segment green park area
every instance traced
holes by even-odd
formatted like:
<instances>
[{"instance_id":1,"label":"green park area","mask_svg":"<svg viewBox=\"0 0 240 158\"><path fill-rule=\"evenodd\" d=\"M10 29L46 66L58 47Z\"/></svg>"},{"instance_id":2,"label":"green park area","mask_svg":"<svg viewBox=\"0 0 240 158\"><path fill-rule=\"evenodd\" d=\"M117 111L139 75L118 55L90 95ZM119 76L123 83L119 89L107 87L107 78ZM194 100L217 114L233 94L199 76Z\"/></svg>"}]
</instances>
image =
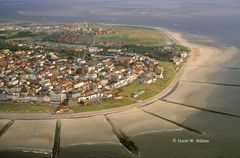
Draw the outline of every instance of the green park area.
<instances>
[{"instance_id":1,"label":"green park area","mask_svg":"<svg viewBox=\"0 0 240 158\"><path fill-rule=\"evenodd\" d=\"M51 106L35 103L25 103L9 102L0 102L0 111L5 112L53 112L52 107L49 107Z\"/></svg>"},{"instance_id":2,"label":"green park area","mask_svg":"<svg viewBox=\"0 0 240 158\"><path fill-rule=\"evenodd\" d=\"M99 25L96 27L100 27L104 29L111 29L115 32L111 34L107 34L101 35L96 37L96 43L97 45L101 45L106 44L112 46L110 45L116 46L131 45L135 45L154 46L161 46L165 44L165 39L164 35L157 30L152 28L141 27L131 26L111 25Z\"/></svg>"},{"instance_id":3,"label":"green park area","mask_svg":"<svg viewBox=\"0 0 240 158\"><path fill-rule=\"evenodd\" d=\"M8 31L0 31L0 39L7 40L33 40L37 37L41 37L41 38L45 35L44 33L40 33L28 31L14 31L10 30L12 31L6 30Z\"/></svg>"},{"instance_id":4,"label":"green park area","mask_svg":"<svg viewBox=\"0 0 240 158\"><path fill-rule=\"evenodd\" d=\"M161 46L165 44L166 43L165 36L157 30L152 28L151 28L132 26L112 25L100 24L94 24L93 29L97 30L101 29L106 31L111 29L111 33L102 34L100 35L95 35L95 36L90 34L88 35L84 34L84 35L79 31L74 32L66 31L59 32L50 34L46 37L43 39L46 41L69 44L78 44L85 45L90 46L88 45L103 46L108 46L120 47L126 45L134 45L155 46Z\"/></svg>"},{"instance_id":5,"label":"green park area","mask_svg":"<svg viewBox=\"0 0 240 158\"><path fill-rule=\"evenodd\" d=\"M155 29L151 28L133 26L111 25L107 25L95 24L94 29L112 30L114 32L95 36L95 41L93 35L84 35L80 32L61 31L56 33L30 32L32 31L0 31L0 39L7 40L16 40L37 41L35 40L41 41L58 43L73 44L89 45L104 46L115 46L119 47L127 45L150 46L162 46L166 44L166 36L159 31ZM66 37L63 39L60 37Z\"/></svg>"}]
</instances>

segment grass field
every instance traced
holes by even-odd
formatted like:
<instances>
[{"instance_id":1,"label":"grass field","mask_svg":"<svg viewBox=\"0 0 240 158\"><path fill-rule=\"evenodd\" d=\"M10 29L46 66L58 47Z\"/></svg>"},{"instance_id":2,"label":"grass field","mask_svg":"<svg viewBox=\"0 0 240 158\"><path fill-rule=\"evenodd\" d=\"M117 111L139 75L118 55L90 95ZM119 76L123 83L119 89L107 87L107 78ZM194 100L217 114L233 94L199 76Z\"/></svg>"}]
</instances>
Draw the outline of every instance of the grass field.
<instances>
[{"instance_id":1,"label":"grass field","mask_svg":"<svg viewBox=\"0 0 240 158\"><path fill-rule=\"evenodd\" d=\"M40 33L36 33L28 31L0 31L0 35L5 35L1 37L6 40L33 40L34 37L40 36L44 36L46 34Z\"/></svg>"},{"instance_id":2,"label":"grass field","mask_svg":"<svg viewBox=\"0 0 240 158\"><path fill-rule=\"evenodd\" d=\"M72 44L78 44L85 45L89 46L93 44L94 37L89 35L90 36L84 35L82 35L79 33L63 32L65 33L55 34L50 35L47 37L43 39L46 41L50 41L58 43L63 43L71 45ZM70 39L71 38L67 39L62 40L58 38L62 36L66 36L71 37L71 36L74 38Z\"/></svg>"},{"instance_id":3,"label":"grass field","mask_svg":"<svg viewBox=\"0 0 240 158\"><path fill-rule=\"evenodd\" d=\"M96 37L96 44L99 45L104 44L102 43L107 43L110 45L137 45L156 46L160 46L165 44L166 42L164 35L162 34L157 30L150 28L141 27L131 26L107 25L99 25L96 27L101 27L104 29L111 29L115 31L115 33L111 34L107 34L101 35Z\"/></svg>"},{"instance_id":4,"label":"grass field","mask_svg":"<svg viewBox=\"0 0 240 158\"><path fill-rule=\"evenodd\" d=\"M93 111L107 109L125 106L142 101L152 97L159 93L167 87L176 75L174 69L173 64L169 62L161 62L161 64L164 68L164 79L158 80L154 83L151 84L133 83L127 86L121 88L115 91L118 93L120 92L123 96L123 99L119 100L109 99L103 103L90 106L77 106L73 107L73 111L76 112L80 112ZM134 98L130 95L134 92L138 91L139 90L143 90L146 92L136 98Z\"/></svg>"},{"instance_id":5,"label":"grass field","mask_svg":"<svg viewBox=\"0 0 240 158\"><path fill-rule=\"evenodd\" d=\"M164 74L164 79L159 79L154 83L150 84L134 83L120 89L121 93L122 93L126 96L131 97L131 95L132 93L140 90L144 90L146 92L141 95L139 97L135 98L136 100L137 101L141 101L149 98L154 96L155 95L159 93L168 86L175 76L175 74L174 70L170 68L171 63L165 62L163 63L162 64L164 68L164 71L163 76Z\"/></svg>"},{"instance_id":6,"label":"grass field","mask_svg":"<svg viewBox=\"0 0 240 158\"><path fill-rule=\"evenodd\" d=\"M109 99L107 100L103 103L90 106L77 106L73 107L73 111L78 113L79 112L95 111L99 110L103 110L113 108L115 108L136 103L136 101L135 100L130 98L124 97L123 99L119 100Z\"/></svg>"},{"instance_id":7,"label":"grass field","mask_svg":"<svg viewBox=\"0 0 240 158\"><path fill-rule=\"evenodd\" d=\"M104 25L98 24L93 28L98 29L100 28L105 29L110 29L114 31L115 33L104 34L102 35L96 36L95 41L95 45L97 46L101 45L106 46L113 46L134 45L155 46L161 46L165 44L166 44L166 37L157 30L151 28L132 26L108 25ZM75 40L71 41L72 40L63 41L59 41L57 40L57 36L53 34L47 37L46 40L49 40L55 42L61 43L78 44L88 45L88 46L93 44L93 36L82 36L78 33L74 34L68 33L68 35L78 35L78 36Z\"/></svg>"},{"instance_id":8,"label":"grass field","mask_svg":"<svg viewBox=\"0 0 240 158\"><path fill-rule=\"evenodd\" d=\"M112 25L108 25L98 24L94 27L97 29L101 28L104 29L109 29L114 30L115 33L106 34L102 35L96 36L95 44L98 45L122 46L125 45L134 45L155 46L161 46L166 44L166 36L155 29L144 27L130 26ZM70 41L72 40L66 41L59 41L53 37L55 37L55 35L54 34L50 35L44 34L46 33L41 33L26 31L0 31L0 38L7 40L27 40L32 41L37 39L48 40L60 43L78 44L89 45L93 44L93 36L80 36L76 40ZM71 35L78 35L78 33L74 34Z\"/></svg>"},{"instance_id":9,"label":"grass field","mask_svg":"<svg viewBox=\"0 0 240 158\"><path fill-rule=\"evenodd\" d=\"M0 102L0 111L3 112L52 112L52 107L45 105L41 105L36 103L32 104L28 103L23 103L7 102Z\"/></svg>"}]
</instances>

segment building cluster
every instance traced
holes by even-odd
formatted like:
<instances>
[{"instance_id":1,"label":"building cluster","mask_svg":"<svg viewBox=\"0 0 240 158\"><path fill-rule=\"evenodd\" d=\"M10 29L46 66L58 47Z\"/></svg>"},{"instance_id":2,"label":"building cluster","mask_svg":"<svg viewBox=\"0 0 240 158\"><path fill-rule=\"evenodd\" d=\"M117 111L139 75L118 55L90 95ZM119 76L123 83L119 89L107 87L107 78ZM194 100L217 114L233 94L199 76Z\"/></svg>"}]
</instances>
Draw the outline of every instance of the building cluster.
<instances>
[{"instance_id":1,"label":"building cluster","mask_svg":"<svg viewBox=\"0 0 240 158\"><path fill-rule=\"evenodd\" d=\"M8 23L0 24L0 31L26 31L46 33L65 32L78 32L82 34L83 35L87 35L91 36L96 35L100 35L114 33L116 32L114 30L110 28L106 29L99 27L101 26L98 27L93 24L86 22L79 22L77 23L61 24L57 23L49 24L29 23L16 23L18 24L12 23Z\"/></svg>"},{"instance_id":2,"label":"building cluster","mask_svg":"<svg viewBox=\"0 0 240 158\"><path fill-rule=\"evenodd\" d=\"M163 77L163 72L162 68L156 60L136 54L126 53L120 50L109 49L109 50L105 52L98 48L89 48L92 58L96 58L98 59L96 64L90 64L86 60L79 58L69 59L58 56L58 53L51 52L27 51L21 51L21 50L13 52L9 50L0 50L0 101L33 102L37 102L58 103L63 102L66 98L76 100L80 103L84 103L89 104L101 101L106 98L114 97L113 91L118 88L125 86L135 81L149 84ZM136 96L143 92L137 92L135 95Z\"/></svg>"},{"instance_id":3,"label":"building cluster","mask_svg":"<svg viewBox=\"0 0 240 158\"><path fill-rule=\"evenodd\" d=\"M172 61L175 65L179 65L184 62L184 59L188 57L190 53L189 51L176 51L174 47L170 45L168 46L164 46L162 51L169 52L174 52L175 55L174 56L172 59Z\"/></svg>"}]
</instances>

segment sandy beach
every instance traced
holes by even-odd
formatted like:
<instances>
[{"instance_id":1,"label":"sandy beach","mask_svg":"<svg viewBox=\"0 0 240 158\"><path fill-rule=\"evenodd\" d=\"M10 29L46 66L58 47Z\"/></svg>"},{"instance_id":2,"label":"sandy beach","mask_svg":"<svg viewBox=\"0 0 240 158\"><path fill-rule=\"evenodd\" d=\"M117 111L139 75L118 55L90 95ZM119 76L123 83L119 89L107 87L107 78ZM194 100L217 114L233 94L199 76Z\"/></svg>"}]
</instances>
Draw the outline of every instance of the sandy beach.
<instances>
[{"instance_id":1,"label":"sandy beach","mask_svg":"<svg viewBox=\"0 0 240 158\"><path fill-rule=\"evenodd\" d=\"M231 108L235 106L225 106L229 104L231 105L235 105L238 103L237 99L240 92L240 86L239 76L240 78L239 64L240 60L239 49L233 47L219 46L218 48L211 46L204 46L199 44L195 44L191 43L184 39L183 40L182 34L178 33L170 32L173 36L183 44L191 48L199 48L200 52L197 54L192 54L194 55L192 59L187 66L178 86L174 92L170 95L165 98L167 100L199 107L206 107L210 109L231 113L239 115L240 113L238 109Z\"/></svg>"},{"instance_id":2,"label":"sandy beach","mask_svg":"<svg viewBox=\"0 0 240 158\"><path fill-rule=\"evenodd\" d=\"M2 119L1 121L0 119L0 130L11 120L6 120Z\"/></svg>"},{"instance_id":3,"label":"sandy beach","mask_svg":"<svg viewBox=\"0 0 240 158\"><path fill-rule=\"evenodd\" d=\"M133 109L128 111L116 114L113 114L108 116L112 121L114 125L120 129L126 134L129 136L133 136L145 133L149 133L159 131L169 131L178 129L181 128L164 120L162 120L156 117L146 113L136 108Z\"/></svg>"},{"instance_id":4,"label":"sandy beach","mask_svg":"<svg viewBox=\"0 0 240 158\"><path fill-rule=\"evenodd\" d=\"M112 131L111 127L110 126L107 122L104 116L97 116L95 117L79 119L73 119L61 120L62 127L61 132L61 146L63 147L67 146L71 146L83 144L97 144L101 143L108 144L120 144L117 137L115 135Z\"/></svg>"},{"instance_id":5,"label":"sandy beach","mask_svg":"<svg viewBox=\"0 0 240 158\"><path fill-rule=\"evenodd\" d=\"M0 150L21 150L28 151L45 152L49 152L49 154L52 150L53 144L54 143L55 127L56 121L52 120L44 121L40 120L38 121L34 120L34 121L29 120L27 121L22 120L18 120L14 122L14 124L1 136L0 141Z\"/></svg>"}]
</instances>

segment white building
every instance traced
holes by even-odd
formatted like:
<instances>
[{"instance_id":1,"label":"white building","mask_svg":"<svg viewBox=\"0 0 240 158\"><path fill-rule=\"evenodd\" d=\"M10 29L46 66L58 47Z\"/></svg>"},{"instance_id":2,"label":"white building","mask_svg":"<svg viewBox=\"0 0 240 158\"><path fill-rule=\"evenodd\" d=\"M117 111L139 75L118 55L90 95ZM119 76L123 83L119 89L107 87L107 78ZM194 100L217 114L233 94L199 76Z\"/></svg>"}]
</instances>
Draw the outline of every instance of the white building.
<instances>
[{"instance_id":1,"label":"white building","mask_svg":"<svg viewBox=\"0 0 240 158\"><path fill-rule=\"evenodd\" d=\"M188 55L188 53L186 52L182 52L181 54L181 58L186 58Z\"/></svg>"},{"instance_id":2,"label":"white building","mask_svg":"<svg viewBox=\"0 0 240 158\"><path fill-rule=\"evenodd\" d=\"M51 101L49 102L55 103L59 103L64 101L65 98L66 100L66 94L61 94L63 93L57 94L54 93L50 95L51 100L50 98Z\"/></svg>"},{"instance_id":3,"label":"white building","mask_svg":"<svg viewBox=\"0 0 240 158\"><path fill-rule=\"evenodd\" d=\"M101 92L97 92L99 93L95 93L88 95L84 96L80 96L78 99L78 103L79 102L86 100L91 100L91 99L104 97L104 94Z\"/></svg>"},{"instance_id":4,"label":"white building","mask_svg":"<svg viewBox=\"0 0 240 158\"><path fill-rule=\"evenodd\" d=\"M79 82L81 83L74 84L74 88L77 89L75 88L79 88L85 85L85 83L83 82Z\"/></svg>"}]
</instances>

